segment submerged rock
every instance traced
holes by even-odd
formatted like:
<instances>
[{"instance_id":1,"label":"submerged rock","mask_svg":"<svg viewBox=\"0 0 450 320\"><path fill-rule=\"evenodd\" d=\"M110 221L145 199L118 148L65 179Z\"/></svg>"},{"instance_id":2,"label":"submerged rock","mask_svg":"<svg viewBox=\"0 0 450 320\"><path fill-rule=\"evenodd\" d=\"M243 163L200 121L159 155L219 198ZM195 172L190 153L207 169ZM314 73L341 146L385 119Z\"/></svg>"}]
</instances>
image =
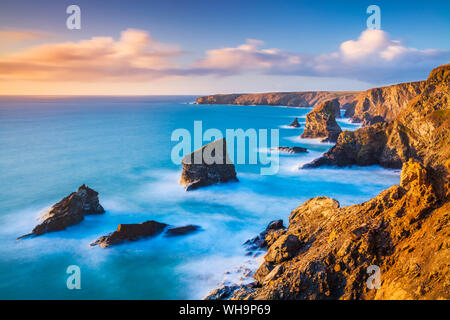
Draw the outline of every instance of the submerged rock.
<instances>
[{"instance_id":1,"label":"submerged rock","mask_svg":"<svg viewBox=\"0 0 450 320\"><path fill-rule=\"evenodd\" d=\"M181 184L185 185L186 191L194 190L201 187L208 186L213 184L234 181L238 181L234 165L229 158L227 153L225 137L212 142L193 152L185 156L182 160L183 170L180 182Z\"/></svg>"},{"instance_id":2,"label":"submerged rock","mask_svg":"<svg viewBox=\"0 0 450 320\"><path fill-rule=\"evenodd\" d=\"M336 118L340 113L339 101L336 99L324 102L307 114L306 119L306 123L304 131L301 136L301 138L323 138L322 142L336 142L337 139L342 130L336 121Z\"/></svg>"},{"instance_id":3,"label":"submerged rock","mask_svg":"<svg viewBox=\"0 0 450 320\"><path fill-rule=\"evenodd\" d=\"M89 245L93 246L98 245L103 248L122 243L126 241L135 241L145 237L149 237L157 235L163 232L163 231L167 226L167 224L161 223L151 220L138 224L120 224L116 230L108 235L101 237L94 242Z\"/></svg>"},{"instance_id":4,"label":"submerged rock","mask_svg":"<svg viewBox=\"0 0 450 320\"><path fill-rule=\"evenodd\" d=\"M201 229L200 226L194 225L187 225L185 226L179 227L175 227L167 229L166 234L169 236L176 236L185 235L194 232L198 231Z\"/></svg>"},{"instance_id":5,"label":"submerged rock","mask_svg":"<svg viewBox=\"0 0 450 320\"><path fill-rule=\"evenodd\" d=\"M299 122L298 123L298 118L296 117L294 121L288 126L292 127L297 128L301 126Z\"/></svg>"},{"instance_id":6,"label":"submerged rock","mask_svg":"<svg viewBox=\"0 0 450 320\"><path fill-rule=\"evenodd\" d=\"M49 211L45 215L41 217L42 222L35 227L30 234L21 237L18 239L33 235L37 236L49 232L63 230L70 226L78 223L83 220L85 215L92 214L101 214L105 212L104 208L100 205L97 192L83 184L77 191L64 198L59 202L51 207Z\"/></svg>"},{"instance_id":7,"label":"submerged rock","mask_svg":"<svg viewBox=\"0 0 450 320\"><path fill-rule=\"evenodd\" d=\"M283 152L285 152L291 154L304 153L308 152L306 148L294 146L295 147L288 147L280 146L282 147L278 147L278 151Z\"/></svg>"}]
</instances>

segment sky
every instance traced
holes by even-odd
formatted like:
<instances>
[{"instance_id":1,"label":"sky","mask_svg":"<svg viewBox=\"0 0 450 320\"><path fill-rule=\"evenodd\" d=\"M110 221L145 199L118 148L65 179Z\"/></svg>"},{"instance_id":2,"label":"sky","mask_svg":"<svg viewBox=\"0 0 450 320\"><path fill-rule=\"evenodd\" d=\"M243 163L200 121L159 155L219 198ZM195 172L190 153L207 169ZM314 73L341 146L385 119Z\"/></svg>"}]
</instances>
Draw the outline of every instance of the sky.
<instances>
[{"instance_id":1,"label":"sky","mask_svg":"<svg viewBox=\"0 0 450 320\"><path fill-rule=\"evenodd\" d=\"M239 0L228 0L100 1L82 1L0 0L0 95L107 95L204 94L249 92L328 90L360 90L402 82L423 80L434 67L450 62L450 2L441 0L415 1L365 1ZM78 5L81 11L81 29L69 30L65 24L69 16L66 12L68 5ZM366 22L370 15L366 11L370 5L378 5L381 15L381 29L369 30Z\"/></svg>"}]
</instances>

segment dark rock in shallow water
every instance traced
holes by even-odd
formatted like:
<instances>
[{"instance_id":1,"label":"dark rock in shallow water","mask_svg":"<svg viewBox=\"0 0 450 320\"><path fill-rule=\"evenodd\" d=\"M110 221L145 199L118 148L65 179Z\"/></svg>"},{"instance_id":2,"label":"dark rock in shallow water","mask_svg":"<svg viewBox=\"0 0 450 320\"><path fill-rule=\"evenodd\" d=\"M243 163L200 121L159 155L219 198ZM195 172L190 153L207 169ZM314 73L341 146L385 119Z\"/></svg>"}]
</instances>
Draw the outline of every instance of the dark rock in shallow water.
<instances>
[{"instance_id":1,"label":"dark rock in shallow water","mask_svg":"<svg viewBox=\"0 0 450 320\"><path fill-rule=\"evenodd\" d=\"M216 289L208 293L203 299L204 300L226 300L232 296L232 294L240 287L237 285L232 285L230 286L223 286Z\"/></svg>"},{"instance_id":2,"label":"dark rock in shallow water","mask_svg":"<svg viewBox=\"0 0 450 320\"><path fill-rule=\"evenodd\" d=\"M126 241L135 241L145 237L149 237L157 235L163 232L163 231L167 226L167 224L161 223L151 220L138 224L120 224L117 229L117 230L113 232L106 236L101 237L91 244L91 246L99 245L100 247L104 248L122 243Z\"/></svg>"},{"instance_id":3,"label":"dark rock in shallow water","mask_svg":"<svg viewBox=\"0 0 450 320\"><path fill-rule=\"evenodd\" d=\"M238 181L234 165L228 157L225 137L214 141L186 156L182 160L183 170L180 183L186 185L186 191L188 191L218 183L233 181Z\"/></svg>"},{"instance_id":4,"label":"dark rock in shallow water","mask_svg":"<svg viewBox=\"0 0 450 320\"><path fill-rule=\"evenodd\" d=\"M19 239L24 237L33 235L37 236L49 232L63 230L72 225L79 223L84 219L84 215L91 214L101 214L105 212L104 208L100 205L97 192L83 184L77 191L64 198L59 202L51 207L49 211L41 218L42 222L35 227L30 234L20 237Z\"/></svg>"},{"instance_id":5,"label":"dark rock in shallow water","mask_svg":"<svg viewBox=\"0 0 450 320\"><path fill-rule=\"evenodd\" d=\"M301 126L299 122L298 123L298 118L296 117L294 121L288 126L292 127L297 128Z\"/></svg>"},{"instance_id":6,"label":"dark rock in shallow water","mask_svg":"<svg viewBox=\"0 0 450 320\"><path fill-rule=\"evenodd\" d=\"M286 147L282 146L277 149L281 152L286 152L290 154L304 153L308 152L306 148L294 146L295 147Z\"/></svg>"},{"instance_id":7,"label":"dark rock in shallow water","mask_svg":"<svg viewBox=\"0 0 450 320\"><path fill-rule=\"evenodd\" d=\"M200 226L194 225L188 225L186 226L169 228L166 232L167 235L170 236L175 236L186 235L186 234L198 231L201 229Z\"/></svg>"},{"instance_id":8,"label":"dark rock in shallow water","mask_svg":"<svg viewBox=\"0 0 450 320\"><path fill-rule=\"evenodd\" d=\"M247 251L251 253L254 251L265 248L271 245L281 235L282 235L286 228L283 225L283 220L275 220L270 222L264 231L263 230L260 234L253 238L248 240L244 244L244 246L247 246Z\"/></svg>"}]
</instances>

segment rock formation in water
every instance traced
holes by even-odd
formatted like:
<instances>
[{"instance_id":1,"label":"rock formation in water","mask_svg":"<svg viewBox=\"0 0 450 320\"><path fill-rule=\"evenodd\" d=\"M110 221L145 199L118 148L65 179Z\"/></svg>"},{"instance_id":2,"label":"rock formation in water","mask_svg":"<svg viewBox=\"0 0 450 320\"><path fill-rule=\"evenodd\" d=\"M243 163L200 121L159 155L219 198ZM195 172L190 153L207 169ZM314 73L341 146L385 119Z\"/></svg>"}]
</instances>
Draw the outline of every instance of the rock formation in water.
<instances>
[{"instance_id":1,"label":"rock formation in water","mask_svg":"<svg viewBox=\"0 0 450 320\"><path fill-rule=\"evenodd\" d=\"M443 164L450 154L450 93L450 64L439 67L432 71L427 81L423 81L422 93L411 100L407 106L401 109L394 120L386 123L380 123L367 127L360 128L353 132L343 132L339 137L336 145L321 157L303 167L315 167L323 165L334 165L343 166L356 164L361 165L367 165L378 164L385 167L399 168L410 158L418 159L426 165L435 167L437 163Z\"/></svg>"},{"instance_id":2,"label":"rock formation in water","mask_svg":"<svg viewBox=\"0 0 450 320\"><path fill-rule=\"evenodd\" d=\"M298 123L298 118L296 117L293 122L288 126L290 127L297 128L301 126L299 122Z\"/></svg>"},{"instance_id":3,"label":"rock formation in water","mask_svg":"<svg viewBox=\"0 0 450 320\"><path fill-rule=\"evenodd\" d=\"M183 170L180 182L181 184L185 185L186 191L193 190L201 187L208 186L213 184L234 181L238 181L234 165L228 157L226 142L225 137L212 142L193 152L185 156L182 160Z\"/></svg>"},{"instance_id":4,"label":"rock formation in water","mask_svg":"<svg viewBox=\"0 0 450 320\"><path fill-rule=\"evenodd\" d=\"M171 236L177 236L186 235L200 230L201 229L200 226L194 225L185 225L187 226L177 227L173 227L166 230L166 235Z\"/></svg>"},{"instance_id":5,"label":"rock formation in water","mask_svg":"<svg viewBox=\"0 0 450 320\"><path fill-rule=\"evenodd\" d=\"M59 202L51 207L47 213L40 218L42 222L35 227L30 234L20 237L19 239L24 237L33 235L37 236L49 232L63 230L70 226L78 223L83 220L85 215L92 214L101 214L105 212L102 206L100 205L97 192L83 184L77 191L64 198Z\"/></svg>"},{"instance_id":6,"label":"rock formation in water","mask_svg":"<svg viewBox=\"0 0 450 320\"><path fill-rule=\"evenodd\" d=\"M337 201L327 197L319 197L308 200L292 212L289 218L289 227L278 234L276 238L269 247L263 262L254 275L256 282L249 285L222 287L221 294L208 295L209 299L219 298L230 299L406 299L450 299L450 253L449 234L450 208L448 183L442 190L442 181L448 181L450 170L450 160L447 163L445 175L436 175L435 170L423 166L420 162L411 159L403 165L400 184L387 189L374 198L361 204L341 207ZM369 278L378 267L380 272L382 282L377 284L373 277ZM368 285L379 285L378 289L370 289Z\"/></svg>"},{"instance_id":7,"label":"rock formation in water","mask_svg":"<svg viewBox=\"0 0 450 320\"><path fill-rule=\"evenodd\" d=\"M283 220L274 220L269 223L265 230L255 237L246 241L244 245L249 253L252 253L257 250L261 249L266 248L271 245L274 241L275 238L276 240L280 234L286 229L283 224Z\"/></svg>"},{"instance_id":8,"label":"rock formation in water","mask_svg":"<svg viewBox=\"0 0 450 320\"><path fill-rule=\"evenodd\" d=\"M303 107L314 107L328 100L337 98L343 109L352 108L355 102L355 98L359 92L353 92L313 91L311 92L286 92L250 94L222 94L200 97L196 101L197 104L223 104L246 105L271 105L280 106Z\"/></svg>"},{"instance_id":9,"label":"rock formation in water","mask_svg":"<svg viewBox=\"0 0 450 320\"><path fill-rule=\"evenodd\" d=\"M373 124L379 122L384 121L388 122L394 120L401 110L407 106L409 102L420 94L423 90L425 86L425 81L404 83L384 87L375 88L359 93L353 101L353 107L347 107L345 115L347 117L351 117L354 122L362 122L364 126Z\"/></svg>"},{"instance_id":10,"label":"rock formation in water","mask_svg":"<svg viewBox=\"0 0 450 320\"><path fill-rule=\"evenodd\" d=\"M167 224L161 223L151 220L143 223L137 224L120 224L116 230L108 235L101 237L92 243L91 242L91 246L99 245L100 247L105 248L114 245L120 244L127 241L134 241L138 240L142 238L154 236L162 233L167 226Z\"/></svg>"},{"instance_id":11,"label":"rock formation in water","mask_svg":"<svg viewBox=\"0 0 450 320\"><path fill-rule=\"evenodd\" d=\"M322 142L323 141L336 142L337 139L342 130L336 121L336 118L340 113L339 103L337 99L335 99L324 102L307 114L306 118L306 122L304 131L301 136L301 138L323 138Z\"/></svg>"},{"instance_id":12,"label":"rock formation in water","mask_svg":"<svg viewBox=\"0 0 450 320\"><path fill-rule=\"evenodd\" d=\"M304 153L308 152L306 148L294 146L295 147L288 147L282 146L277 148L279 152L283 152L291 154Z\"/></svg>"}]
</instances>

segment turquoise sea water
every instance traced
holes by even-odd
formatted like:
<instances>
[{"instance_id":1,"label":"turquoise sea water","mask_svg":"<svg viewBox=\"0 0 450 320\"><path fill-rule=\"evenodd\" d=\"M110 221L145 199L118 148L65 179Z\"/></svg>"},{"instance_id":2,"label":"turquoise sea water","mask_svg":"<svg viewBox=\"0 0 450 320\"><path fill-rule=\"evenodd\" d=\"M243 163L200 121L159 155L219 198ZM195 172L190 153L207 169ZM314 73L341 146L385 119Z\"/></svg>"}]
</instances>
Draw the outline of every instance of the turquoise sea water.
<instances>
[{"instance_id":1,"label":"turquoise sea water","mask_svg":"<svg viewBox=\"0 0 450 320\"><path fill-rule=\"evenodd\" d=\"M201 299L208 291L226 281L239 280L239 274L224 274L242 265L256 266L260 263L247 256L241 243L257 234L273 219L282 218L287 224L289 212L311 197L325 195L335 198L343 205L355 204L369 199L399 181L399 172L378 167L298 170L297 166L317 157L333 145L298 138L303 129L284 128L297 116L303 125L305 116L311 109L262 106L191 105L196 97L90 98L0 98L0 299ZM240 182L215 186L186 193L178 182L182 167L171 162L170 153L176 143L169 140L174 129L180 128L193 129L194 120L203 120L203 128L234 129L279 129L281 146L302 146L309 149L309 153L297 155L280 155L280 169L277 175L261 176L259 165L237 165L236 169ZM32 230L40 213L84 183L100 192L100 201L107 211L104 215L89 216L81 223L66 230L20 241L14 239ZM116 229L119 223L138 223L151 219L174 225L197 224L204 230L184 237L170 238L162 236L105 249L88 246L93 240ZM77 264L81 269L81 290L68 290L66 286L66 267ZM340 127L352 130L358 127L341 118Z\"/></svg>"}]
</instances>

